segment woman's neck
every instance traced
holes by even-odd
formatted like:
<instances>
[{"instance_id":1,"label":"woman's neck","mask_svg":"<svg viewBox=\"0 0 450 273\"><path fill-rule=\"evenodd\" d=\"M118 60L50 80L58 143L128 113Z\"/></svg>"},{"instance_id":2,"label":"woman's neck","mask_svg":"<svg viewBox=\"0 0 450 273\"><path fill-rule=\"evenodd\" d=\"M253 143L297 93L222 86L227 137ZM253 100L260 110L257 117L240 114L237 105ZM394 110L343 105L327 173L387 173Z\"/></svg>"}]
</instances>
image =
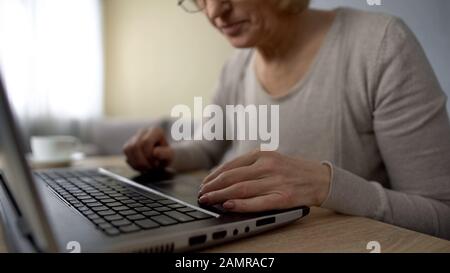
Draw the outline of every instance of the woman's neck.
<instances>
[{"instance_id":1,"label":"woman's neck","mask_svg":"<svg viewBox=\"0 0 450 273\"><path fill-rule=\"evenodd\" d=\"M321 30L326 23L323 19L324 12L315 10L307 9L301 13L284 16L278 20L278 25L256 48L259 58L267 64L275 64L280 63L284 64L293 59L313 42L316 37L320 35Z\"/></svg>"},{"instance_id":2,"label":"woman's neck","mask_svg":"<svg viewBox=\"0 0 450 273\"><path fill-rule=\"evenodd\" d=\"M284 94L304 76L313 62L335 18L335 12L312 10L308 9L301 13L278 19L277 27L256 47L255 64L256 72L260 81L269 93L276 96Z\"/></svg>"}]
</instances>

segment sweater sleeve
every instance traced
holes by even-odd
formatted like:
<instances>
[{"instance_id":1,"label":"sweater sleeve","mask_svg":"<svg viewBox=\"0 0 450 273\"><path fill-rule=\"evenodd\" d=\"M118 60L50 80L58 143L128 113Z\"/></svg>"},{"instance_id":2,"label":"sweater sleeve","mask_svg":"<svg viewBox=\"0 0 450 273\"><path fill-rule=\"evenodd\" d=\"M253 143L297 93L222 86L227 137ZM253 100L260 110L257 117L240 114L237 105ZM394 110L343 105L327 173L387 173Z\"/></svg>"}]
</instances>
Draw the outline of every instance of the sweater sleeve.
<instances>
[{"instance_id":1,"label":"sweater sleeve","mask_svg":"<svg viewBox=\"0 0 450 273\"><path fill-rule=\"evenodd\" d=\"M207 170L212 168L218 164L226 152L231 143L225 139L225 128L221 128L223 129L223 140L206 140L182 141L174 143L173 148L175 152L175 158L171 165L171 167L180 172L184 172L202 170ZM221 72L219 80L211 104L218 105L224 112L227 102L228 95L232 88L230 84L229 73L230 60L224 66ZM196 128L196 132L193 134L200 134L199 130L203 128ZM209 119L204 119L203 124L205 124ZM225 116L222 125L225 127Z\"/></svg>"},{"instance_id":2,"label":"sweater sleeve","mask_svg":"<svg viewBox=\"0 0 450 273\"><path fill-rule=\"evenodd\" d=\"M450 239L450 125L446 108L446 98L430 65L423 50L413 34L401 20L393 18L388 26L379 50L375 80L378 83L373 94L373 127L384 164L389 176L389 188L383 188L379 182L366 180L336 166L332 166L333 176L329 196L321 206L346 214L368 217L413 230L444 238Z\"/></svg>"}]
</instances>

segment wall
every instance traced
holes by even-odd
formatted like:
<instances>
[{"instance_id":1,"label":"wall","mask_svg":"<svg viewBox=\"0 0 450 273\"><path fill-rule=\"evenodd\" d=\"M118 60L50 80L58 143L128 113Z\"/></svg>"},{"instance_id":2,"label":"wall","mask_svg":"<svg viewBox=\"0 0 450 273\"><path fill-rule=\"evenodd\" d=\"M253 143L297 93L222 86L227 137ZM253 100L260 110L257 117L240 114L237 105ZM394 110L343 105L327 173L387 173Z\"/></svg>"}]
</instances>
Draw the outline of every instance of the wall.
<instances>
[{"instance_id":1,"label":"wall","mask_svg":"<svg viewBox=\"0 0 450 273\"><path fill-rule=\"evenodd\" d=\"M202 96L206 99L210 99L219 72L231 49L226 41L210 27L209 22L202 14L188 14L178 7L176 0L103 0L104 8L106 76L106 93L105 108L107 116L116 117L151 117L168 114L174 105L179 104L193 105L193 96Z\"/></svg>"},{"instance_id":2,"label":"wall","mask_svg":"<svg viewBox=\"0 0 450 273\"><path fill-rule=\"evenodd\" d=\"M106 96L105 103L106 115L114 117L151 117L169 114L172 107L178 103L192 105L194 96L202 96L209 100L221 66L232 50L227 43L209 24L202 14L187 14L176 5L176 0L103 0L104 5L106 77ZM375 11L388 12L403 18L416 34L424 47L444 90L450 95L450 15L450 0L383 0L383 7L369 7L364 0L313 0L313 6L327 9L342 5Z\"/></svg>"}]
</instances>

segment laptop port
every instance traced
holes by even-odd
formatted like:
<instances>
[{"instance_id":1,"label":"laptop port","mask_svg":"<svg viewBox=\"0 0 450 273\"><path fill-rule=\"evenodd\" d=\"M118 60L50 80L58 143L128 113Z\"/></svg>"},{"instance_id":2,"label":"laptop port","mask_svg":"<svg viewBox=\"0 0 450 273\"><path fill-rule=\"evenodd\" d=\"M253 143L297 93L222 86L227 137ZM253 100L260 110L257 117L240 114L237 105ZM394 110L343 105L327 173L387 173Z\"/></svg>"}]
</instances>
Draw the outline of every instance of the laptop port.
<instances>
[{"instance_id":1,"label":"laptop port","mask_svg":"<svg viewBox=\"0 0 450 273\"><path fill-rule=\"evenodd\" d=\"M256 226L259 227L257 226L262 226L275 223L276 222L276 218L274 217L268 217L270 218L266 218L259 220L256 221Z\"/></svg>"},{"instance_id":2,"label":"laptop port","mask_svg":"<svg viewBox=\"0 0 450 273\"><path fill-rule=\"evenodd\" d=\"M202 244L206 242L207 238L207 236L205 235L200 235L198 236L194 236L189 238L189 245L192 246Z\"/></svg>"},{"instance_id":3,"label":"laptop port","mask_svg":"<svg viewBox=\"0 0 450 273\"><path fill-rule=\"evenodd\" d=\"M227 231L221 231L213 233L212 237L213 237L214 240L217 240L225 238L227 234Z\"/></svg>"}]
</instances>

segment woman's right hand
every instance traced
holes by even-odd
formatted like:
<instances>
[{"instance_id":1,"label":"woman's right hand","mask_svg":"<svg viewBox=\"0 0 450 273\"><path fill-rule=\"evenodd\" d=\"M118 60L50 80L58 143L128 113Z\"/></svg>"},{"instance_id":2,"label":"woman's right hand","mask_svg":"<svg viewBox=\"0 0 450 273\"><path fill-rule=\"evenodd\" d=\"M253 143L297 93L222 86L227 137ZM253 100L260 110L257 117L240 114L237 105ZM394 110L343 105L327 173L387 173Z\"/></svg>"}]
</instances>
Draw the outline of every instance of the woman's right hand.
<instances>
[{"instance_id":1,"label":"woman's right hand","mask_svg":"<svg viewBox=\"0 0 450 273\"><path fill-rule=\"evenodd\" d=\"M164 130L160 128L153 128L145 130L141 130L125 144L123 149L128 164L134 169L140 172L144 172L160 168L166 167L174 160L174 150L169 145L166 138Z\"/></svg>"}]
</instances>

